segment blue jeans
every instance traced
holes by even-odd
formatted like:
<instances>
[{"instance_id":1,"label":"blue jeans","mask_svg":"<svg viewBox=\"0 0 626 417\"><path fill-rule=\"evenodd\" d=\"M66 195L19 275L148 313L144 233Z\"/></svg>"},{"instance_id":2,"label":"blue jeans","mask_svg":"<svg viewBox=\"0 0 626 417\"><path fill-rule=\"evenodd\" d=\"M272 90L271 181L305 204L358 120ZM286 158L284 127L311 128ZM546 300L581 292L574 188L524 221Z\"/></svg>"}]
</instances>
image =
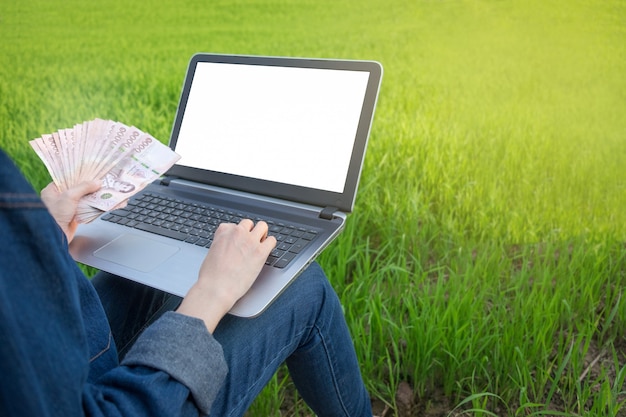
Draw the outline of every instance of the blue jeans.
<instances>
[{"instance_id":1,"label":"blue jeans","mask_svg":"<svg viewBox=\"0 0 626 417\"><path fill-rule=\"evenodd\" d=\"M314 263L260 316L250 319L226 315L215 330L214 336L222 346L230 372L211 410L212 416L242 416L282 363L286 362L292 379L303 399L318 416L372 416L370 399L363 383L353 345L338 298L319 265ZM110 321L113 334L122 357L143 329L165 312L176 308L180 302L179 298L100 271L92 281L99 294Z\"/></svg>"}]
</instances>

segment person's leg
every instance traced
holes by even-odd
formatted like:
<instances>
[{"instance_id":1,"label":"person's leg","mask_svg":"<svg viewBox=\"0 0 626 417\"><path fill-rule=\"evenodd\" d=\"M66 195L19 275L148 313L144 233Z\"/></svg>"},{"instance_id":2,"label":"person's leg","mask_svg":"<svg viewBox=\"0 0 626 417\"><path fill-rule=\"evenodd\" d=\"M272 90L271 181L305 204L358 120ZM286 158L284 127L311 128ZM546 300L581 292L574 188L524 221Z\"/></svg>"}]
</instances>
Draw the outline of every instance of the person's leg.
<instances>
[{"instance_id":1,"label":"person's leg","mask_svg":"<svg viewBox=\"0 0 626 417\"><path fill-rule=\"evenodd\" d=\"M227 315L218 326L214 333L215 338L222 344L229 368L229 374L211 410L211 415L226 416L241 416L275 373L279 366L286 361L292 378L301 396L318 416L372 416L369 396L363 383L353 345L338 298L318 264L313 264L261 315L253 319L248 319Z\"/></svg>"},{"instance_id":2,"label":"person's leg","mask_svg":"<svg viewBox=\"0 0 626 417\"><path fill-rule=\"evenodd\" d=\"M102 271L93 276L92 283L97 291L107 316L118 351L120 361L125 355L143 330L166 312L177 308L181 301L179 297L152 288Z\"/></svg>"}]
</instances>

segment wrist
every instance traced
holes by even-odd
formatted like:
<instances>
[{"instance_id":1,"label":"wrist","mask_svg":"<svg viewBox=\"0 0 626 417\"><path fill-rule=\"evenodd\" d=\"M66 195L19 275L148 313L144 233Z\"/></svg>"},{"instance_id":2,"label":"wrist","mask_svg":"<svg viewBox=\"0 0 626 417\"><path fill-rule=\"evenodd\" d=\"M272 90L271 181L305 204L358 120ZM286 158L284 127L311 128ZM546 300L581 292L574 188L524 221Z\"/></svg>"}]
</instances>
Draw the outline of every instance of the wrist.
<instances>
[{"instance_id":1,"label":"wrist","mask_svg":"<svg viewBox=\"0 0 626 417\"><path fill-rule=\"evenodd\" d=\"M231 308L233 304L228 301L228 297L220 295L215 289L202 288L197 282L189 291L176 311L182 314L198 318L203 320L209 332L213 333L218 324Z\"/></svg>"}]
</instances>

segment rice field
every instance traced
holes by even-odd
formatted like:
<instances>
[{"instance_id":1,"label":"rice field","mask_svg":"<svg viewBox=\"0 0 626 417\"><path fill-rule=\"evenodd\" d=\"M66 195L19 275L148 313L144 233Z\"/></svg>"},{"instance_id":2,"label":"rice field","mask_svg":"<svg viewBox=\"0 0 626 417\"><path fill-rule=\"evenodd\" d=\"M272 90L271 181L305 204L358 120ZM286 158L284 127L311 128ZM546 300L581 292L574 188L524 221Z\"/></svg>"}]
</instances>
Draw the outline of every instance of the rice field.
<instances>
[{"instance_id":1,"label":"rice field","mask_svg":"<svg viewBox=\"0 0 626 417\"><path fill-rule=\"evenodd\" d=\"M196 52L370 59L382 62L385 72L355 209L342 236L319 258L341 299L377 416L478 416L626 416L626 294L626 3L619 0L487 0L205 1L195 0L131 1L25 0L0 3L0 145L14 158L36 188L41 189L51 180L27 142L39 135L97 117L131 123L167 143L188 59ZM288 415L310 416L283 371L268 386L249 411L250 416Z\"/></svg>"}]
</instances>

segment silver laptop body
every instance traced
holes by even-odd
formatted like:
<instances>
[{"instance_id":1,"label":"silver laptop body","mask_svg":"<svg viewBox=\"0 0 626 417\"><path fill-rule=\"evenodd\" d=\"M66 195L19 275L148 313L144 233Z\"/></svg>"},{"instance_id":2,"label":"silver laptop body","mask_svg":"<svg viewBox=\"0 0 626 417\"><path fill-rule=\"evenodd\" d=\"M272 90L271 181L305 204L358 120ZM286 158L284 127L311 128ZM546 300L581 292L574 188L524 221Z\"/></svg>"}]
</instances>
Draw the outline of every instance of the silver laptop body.
<instances>
[{"instance_id":1,"label":"silver laptop body","mask_svg":"<svg viewBox=\"0 0 626 417\"><path fill-rule=\"evenodd\" d=\"M131 199L129 207L136 209L150 205L153 200L164 210L165 223L183 228L203 216L182 219L177 208L189 204L207 207L234 221L242 216L269 222L275 230L293 231L293 235L280 235L280 239L295 243L300 249L277 250L247 294L236 303L230 313L244 317L253 317L261 313L315 258L342 230L348 213L352 212L382 75L382 65L373 61L340 60L208 54L195 54L189 62L169 145L182 157L164 178L150 185ZM115 211L88 224L80 225L70 247L71 254L77 261L182 297L196 281L199 268L210 246L200 245L206 240L186 239L175 232L163 230L161 220L149 225L137 225L136 218L120 221Z\"/></svg>"}]
</instances>

